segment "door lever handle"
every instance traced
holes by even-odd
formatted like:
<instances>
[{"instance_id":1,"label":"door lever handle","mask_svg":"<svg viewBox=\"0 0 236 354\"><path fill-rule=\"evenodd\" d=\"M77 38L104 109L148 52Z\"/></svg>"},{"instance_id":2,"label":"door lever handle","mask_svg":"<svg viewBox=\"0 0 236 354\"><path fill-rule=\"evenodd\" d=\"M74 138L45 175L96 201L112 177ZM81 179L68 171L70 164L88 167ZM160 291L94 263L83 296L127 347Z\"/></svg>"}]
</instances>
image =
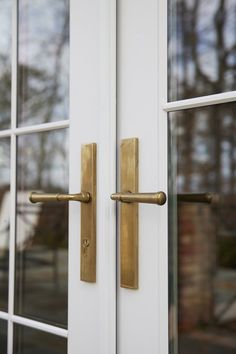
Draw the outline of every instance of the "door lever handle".
<instances>
[{"instance_id":1,"label":"door lever handle","mask_svg":"<svg viewBox=\"0 0 236 354\"><path fill-rule=\"evenodd\" d=\"M213 193L189 193L187 194L178 194L177 196L177 200L181 202L199 203L212 203L214 195Z\"/></svg>"},{"instance_id":2,"label":"door lever handle","mask_svg":"<svg viewBox=\"0 0 236 354\"><path fill-rule=\"evenodd\" d=\"M160 191L161 192L151 193L130 193L132 192L124 193L115 193L111 195L111 199L115 201L118 201L128 203L144 203L151 204L164 205L166 201L166 195L164 192Z\"/></svg>"},{"instance_id":3,"label":"door lever handle","mask_svg":"<svg viewBox=\"0 0 236 354\"><path fill-rule=\"evenodd\" d=\"M153 193L139 193L139 154L138 150L139 144L138 138L133 138L129 139L124 139L121 141L120 152L120 192L112 194L110 198L115 201L119 201L120 217L120 226L119 230L120 236L120 285L125 288L132 289L138 289L139 275L139 247L138 243L139 225L139 203L147 203L161 205L165 205L167 197L164 192L160 191Z\"/></svg>"},{"instance_id":4,"label":"door lever handle","mask_svg":"<svg viewBox=\"0 0 236 354\"><path fill-rule=\"evenodd\" d=\"M29 200L31 203L46 202L64 202L75 201L84 203L88 203L91 201L91 197L90 193L86 192L84 192L76 194L59 194L61 193L54 194L31 192L30 197L29 195Z\"/></svg>"},{"instance_id":5,"label":"door lever handle","mask_svg":"<svg viewBox=\"0 0 236 354\"><path fill-rule=\"evenodd\" d=\"M96 282L96 173L96 159L97 161L96 154L97 148L95 143L82 145L81 152L81 185L80 187L81 193L73 194L65 194L57 193L53 194L32 192L29 197L30 203L47 202L67 202L72 201L81 202L81 208L74 208L74 213L80 212L81 237L80 244L80 280L88 282Z\"/></svg>"}]
</instances>

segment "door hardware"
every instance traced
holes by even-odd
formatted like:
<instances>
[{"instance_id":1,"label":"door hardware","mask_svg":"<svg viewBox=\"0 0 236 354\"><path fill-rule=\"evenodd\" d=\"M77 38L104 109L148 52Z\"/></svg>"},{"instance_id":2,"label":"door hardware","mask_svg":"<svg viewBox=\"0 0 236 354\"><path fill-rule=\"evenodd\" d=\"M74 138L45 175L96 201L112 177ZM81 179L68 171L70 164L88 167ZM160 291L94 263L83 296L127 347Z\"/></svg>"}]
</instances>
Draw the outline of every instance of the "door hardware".
<instances>
[{"instance_id":1,"label":"door hardware","mask_svg":"<svg viewBox=\"0 0 236 354\"><path fill-rule=\"evenodd\" d=\"M87 192L75 194L59 194L61 193L55 194L31 192L29 199L31 203L46 202L63 202L74 201L86 203L90 202L91 198L90 194Z\"/></svg>"},{"instance_id":2,"label":"door hardware","mask_svg":"<svg viewBox=\"0 0 236 354\"><path fill-rule=\"evenodd\" d=\"M164 205L166 201L166 194L163 192L158 192L154 193L115 193L111 195L111 199L117 201L129 203L146 203L151 204Z\"/></svg>"},{"instance_id":3,"label":"door hardware","mask_svg":"<svg viewBox=\"0 0 236 354\"><path fill-rule=\"evenodd\" d=\"M212 203L213 201L214 194L212 193L201 193L195 194L197 193L193 193L191 194L178 194L177 197L177 201L187 202L200 203Z\"/></svg>"},{"instance_id":4,"label":"door hardware","mask_svg":"<svg viewBox=\"0 0 236 354\"><path fill-rule=\"evenodd\" d=\"M46 194L33 192L29 196L30 203L47 202L65 202L74 201L81 202L81 225L80 262L81 266L80 273L80 280L88 282L96 282L96 143L91 143L93 144L82 145L81 154L81 189L83 192L75 194L63 194L59 193L55 194L45 193Z\"/></svg>"},{"instance_id":5,"label":"door hardware","mask_svg":"<svg viewBox=\"0 0 236 354\"><path fill-rule=\"evenodd\" d=\"M111 199L120 202L120 272L120 283L121 287L132 289L138 289L138 203L146 203L162 205L166 203L166 195L164 192L150 193L138 193L138 178L139 172L138 141L137 137L130 139L126 139L122 140L120 150L120 186L121 192L112 194Z\"/></svg>"},{"instance_id":6,"label":"door hardware","mask_svg":"<svg viewBox=\"0 0 236 354\"><path fill-rule=\"evenodd\" d=\"M90 243L88 239L84 239L82 242L83 252L83 256L86 257L87 257L87 250L90 244Z\"/></svg>"}]
</instances>

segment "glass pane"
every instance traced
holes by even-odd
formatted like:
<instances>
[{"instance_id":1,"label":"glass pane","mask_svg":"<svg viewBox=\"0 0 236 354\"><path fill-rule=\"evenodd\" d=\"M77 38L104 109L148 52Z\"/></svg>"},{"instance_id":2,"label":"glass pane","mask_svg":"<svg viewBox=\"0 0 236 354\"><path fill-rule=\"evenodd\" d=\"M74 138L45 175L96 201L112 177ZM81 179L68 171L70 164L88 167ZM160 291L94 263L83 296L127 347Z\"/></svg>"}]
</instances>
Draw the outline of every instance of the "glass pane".
<instances>
[{"instance_id":1,"label":"glass pane","mask_svg":"<svg viewBox=\"0 0 236 354\"><path fill-rule=\"evenodd\" d=\"M169 100L177 100L229 91L236 90L236 6L235 0L222 0L218 1L214 0L169 0L169 36L168 55L169 63L168 67L169 71Z\"/></svg>"},{"instance_id":2,"label":"glass pane","mask_svg":"<svg viewBox=\"0 0 236 354\"><path fill-rule=\"evenodd\" d=\"M7 322L2 320L0 320L0 353L3 354L7 354Z\"/></svg>"},{"instance_id":3,"label":"glass pane","mask_svg":"<svg viewBox=\"0 0 236 354\"><path fill-rule=\"evenodd\" d=\"M10 127L11 111L11 12L12 0L0 0L0 34L1 32L0 41L0 129L5 129Z\"/></svg>"},{"instance_id":4,"label":"glass pane","mask_svg":"<svg viewBox=\"0 0 236 354\"><path fill-rule=\"evenodd\" d=\"M67 354L67 339L63 338L50 334L46 333L33 329L25 327L18 325L14 325L14 345L13 354Z\"/></svg>"},{"instance_id":5,"label":"glass pane","mask_svg":"<svg viewBox=\"0 0 236 354\"><path fill-rule=\"evenodd\" d=\"M8 281L9 259L9 241L10 209L10 138L5 138L0 140L0 285L0 311L8 311Z\"/></svg>"},{"instance_id":6,"label":"glass pane","mask_svg":"<svg viewBox=\"0 0 236 354\"><path fill-rule=\"evenodd\" d=\"M236 103L217 106L214 106L171 113L169 117L170 145L170 171L169 248L169 277L170 287L169 302L170 324L170 353L189 354L201 353L208 354L236 354L236 202Z\"/></svg>"},{"instance_id":7,"label":"glass pane","mask_svg":"<svg viewBox=\"0 0 236 354\"><path fill-rule=\"evenodd\" d=\"M19 0L19 43L18 90L18 125L28 125L68 119L69 68L69 0Z\"/></svg>"},{"instance_id":8,"label":"glass pane","mask_svg":"<svg viewBox=\"0 0 236 354\"><path fill-rule=\"evenodd\" d=\"M68 239L68 204L58 202L31 204L28 200L31 191L52 192L68 192L68 133L66 129L56 131L33 134L18 137L17 180L17 217L16 240L16 261L15 310L17 314L63 327L67 326L67 263L68 253L67 249Z\"/></svg>"}]
</instances>

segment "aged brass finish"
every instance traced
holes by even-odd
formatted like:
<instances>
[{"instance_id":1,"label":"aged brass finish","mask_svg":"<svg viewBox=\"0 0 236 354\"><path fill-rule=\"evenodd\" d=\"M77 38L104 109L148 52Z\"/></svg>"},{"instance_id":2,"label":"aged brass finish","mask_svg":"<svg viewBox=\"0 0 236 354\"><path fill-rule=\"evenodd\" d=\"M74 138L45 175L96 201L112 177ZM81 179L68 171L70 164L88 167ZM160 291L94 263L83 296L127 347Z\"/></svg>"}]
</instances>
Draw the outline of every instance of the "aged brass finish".
<instances>
[{"instance_id":1,"label":"aged brass finish","mask_svg":"<svg viewBox=\"0 0 236 354\"><path fill-rule=\"evenodd\" d=\"M87 192L80 193L76 194L47 194L32 192L30 195L29 199L31 203L46 202L63 202L74 201L86 203L90 202L91 197L89 193Z\"/></svg>"},{"instance_id":2,"label":"aged brass finish","mask_svg":"<svg viewBox=\"0 0 236 354\"><path fill-rule=\"evenodd\" d=\"M183 202L204 203L212 203L214 195L213 193L201 193L197 194L193 193L194 194L178 194L177 196L177 200Z\"/></svg>"},{"instance_id":3,"label":"aged brass finish","mask_svg":"<svg viewBox=\"0 0 236 354\"><path fill-rule=\"evenodd\" d=\"M133 289L138 289L138 203L120 203L120 265L121 287ZM138 158L138 141L137 137L132 139L126 139L122 140L120 150L120 162L121 160L120 169L120 186L122 192L138 193L138 167L139 163Z\"/></svg>"},{"instance_id":4,"label":"aged brass finish","mask_svg":"<svg viewBox=\"0 0 236 354\"><path fill-rule=\"evenodd\" d=\"M81 256L81 261L80 280L88 282L96 282L96 143L83 145L81 151L81 193L75 194L47 194L32 192L30 195L29 199L31 203L46 202L63 202L74 201L81 202L81 248L80 252Z\"/></svg>"},{"instance_id":5,"label":"aged brass finish","mask_svg":"<svg viewBox=\"0 0 236 354\"><path fill-rule=\"evenodd\" d=\"M81 260L80 279L87 282L96 282L96 145L94 142L93 144L82 145L81 156L81 190L89 193L91 197L91 201L88 203L82 203L81 206Z\"/></svg>"},{"instance_id":6,"label":"aged brass finish","mask_svg":"<svg viewBox=\"0 0 236 354\"><path fill-rule=\"evenodd\" d=\"M121 275L120 286L125 288L134 289L138 289L138 203L146 203L162 205L166 203L166 195L164 192L148 193L138 193L138 176L139 172L138 143L138 138L133 138L131 139L126 139L122 140L120 150L120 186L121 192L112 194L111 199L116 201L120 201L120 273Z\"/></svg>"},{"instance_id":7,"label":"aged brass finish","mask_svg":"<svg viewBox=\"0 0 236 354\"><path fill-rule=\"evenodd\" d=\"M111 195L111 199L117 201L129 203L146 203L151 204L164 205L166 201L166 194L163 192L159 192L155 193L115 193Z\"/></svg>"}]
</instances>

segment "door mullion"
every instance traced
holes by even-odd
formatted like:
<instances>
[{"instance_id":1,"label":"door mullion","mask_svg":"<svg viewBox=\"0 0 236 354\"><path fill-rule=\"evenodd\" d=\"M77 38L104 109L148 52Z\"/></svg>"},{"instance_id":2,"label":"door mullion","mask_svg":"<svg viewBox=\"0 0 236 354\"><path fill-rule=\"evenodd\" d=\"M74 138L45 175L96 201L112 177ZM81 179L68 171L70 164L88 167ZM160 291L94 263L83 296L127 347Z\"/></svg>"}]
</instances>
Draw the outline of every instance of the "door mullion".
<instances>
[{"instance_id":1,"label":"door mullion","mask_svg":"<svg viewBox=\"0 0 236 354\"><path fill-rule=\"evenodd\" d=\"M12 0L12 59L11 82L11 149L11 159L10 192L10 229L9 252L9 291L8 306L8 310L10 317L14 314L14 291L15 269L15 232L16 210L15 202L16 198L16 135L12 132L16 129L17 115L17 50L18 28L18 0ZM13 323L10 318L8 321L8 354L13 354Z\"/></svg>"},{"instance_id":2,"label":"door mullion","mask_svg":"<svg viewBox=\"0 0 236 354\"><path fill-rule=\"evenodd\" d=\"M167 104L168 98L168 91L167 87L168 79L168 66L167 51L168 45L167 41L168 19L168 6L167 1L159 1L158 4L158 83L158 108L157 131L157 152L158 170L157 174L158 180L158 186L159 190L168 191L168 171L167 167L168 163L168 147L167 124L167 113L162 108ZM159 209L158 228L158 272L157 276L159 296L158 295L159 303L158 309L159 315L159 321L158 325L159 331L159 353L168 354L168 298L168 205Z\"/></svg>"}]
</instances>

